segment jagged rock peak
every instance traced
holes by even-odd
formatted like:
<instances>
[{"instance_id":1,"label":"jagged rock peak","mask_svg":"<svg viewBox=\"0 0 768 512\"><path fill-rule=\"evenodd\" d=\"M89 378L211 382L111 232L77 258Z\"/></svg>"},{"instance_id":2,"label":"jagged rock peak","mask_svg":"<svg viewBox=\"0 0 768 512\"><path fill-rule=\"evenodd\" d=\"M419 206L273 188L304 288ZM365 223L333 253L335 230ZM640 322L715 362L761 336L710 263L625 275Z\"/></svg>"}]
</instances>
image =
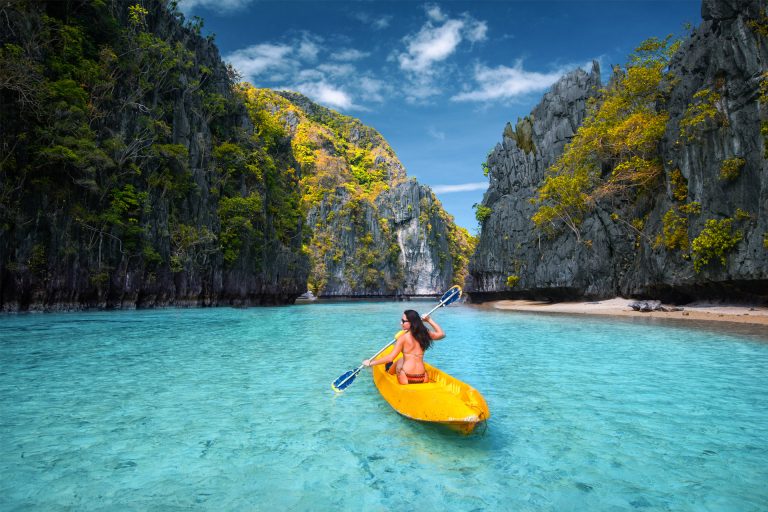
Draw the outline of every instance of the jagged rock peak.
<instances>
[{"instance_id":1,"label":"jagged rock peak","mask_svg":"<svg viewBox=\"0 0 768 512\"><path fill-rule=\"evenodd\" d=\"M531 219L537 208L530 203L544 182L546 168L561 156L566 143L571 140L586 116L585 99L599 89L599 72L594 66L589 79L579 69L554 85L524 122L506 126L503 140L488 158L490 185L482 203L486 210L478 247L471 261L467 287L475 300L507 297L568 298L603 298L617 296L661 299L672 303L713 297L764 301L768 296L768 185L768 146L764 137L768 124L765 96L760 94L768 64L765 1L705 0L702 6L704 21L681 45L668 64L668 78L660 83L656 114L667 119L652 159L659 164L659 172L641 192L601 197L597 195L572 229L559 230L555 223L551 232L535 230ZM615 170L610 161L600 161L598 181L605 183ZM711 109L704 119L694 117L706 108ZM695 132L684 133L683 127L692 126Z\"/></svg>"},{"instance_id":2,"label":"jagged rock peak","mask_svg":"<svg viewBox=\"0 0 768 512\"><path fill-rule=\"evenodd\" d=\"M534 195L548 168L562 152L565 145L572 139L586 112L587 101L597 93L601 86L599 64L595 61L589 73L582 69L577 69L563 76L544 96L542 100L525 119L519 121L514 131L508 123L502 141L489 156L487 163L489 170L490 184L481 204L492 212L483 222L477 249L470 263L467 288L477 296L507 289L507 278L512 275L520 276L520 286L526 286L531 278L524 270L537 267L539 238L530 221L535 209L529 200ZM558 274L547 277L547 281L559 285L563 280L565 267L561 267ZM559 262L559 255L552 259Z\"/></svg>"}]
</instances>

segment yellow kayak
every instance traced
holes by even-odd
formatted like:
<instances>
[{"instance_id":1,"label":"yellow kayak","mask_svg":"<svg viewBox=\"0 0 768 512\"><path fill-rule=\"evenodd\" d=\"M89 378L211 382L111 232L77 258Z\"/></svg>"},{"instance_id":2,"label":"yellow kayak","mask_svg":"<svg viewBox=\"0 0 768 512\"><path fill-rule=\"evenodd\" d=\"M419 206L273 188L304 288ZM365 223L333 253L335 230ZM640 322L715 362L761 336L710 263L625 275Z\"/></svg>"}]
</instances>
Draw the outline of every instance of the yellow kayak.
<instances>
[{"instance_id":1,"label":"yellow kayak","mask_svg":"<svg viewBox=\"0 0 768 512\"><path fill-rule=\"evenodd\" d=\"M387 372L384 365L373 366L373 375L374 383L385 400L400 414L411 419L442 424L465 434L471 433L477 425L490 417L490 412L482 395L475 389L465 383L430 365L425 363L430 382L426 383L403 385L399 384L396 375L392 375ZM394 347L389 347L380 357L389 354Z\"/></svg>"}]
</instances>

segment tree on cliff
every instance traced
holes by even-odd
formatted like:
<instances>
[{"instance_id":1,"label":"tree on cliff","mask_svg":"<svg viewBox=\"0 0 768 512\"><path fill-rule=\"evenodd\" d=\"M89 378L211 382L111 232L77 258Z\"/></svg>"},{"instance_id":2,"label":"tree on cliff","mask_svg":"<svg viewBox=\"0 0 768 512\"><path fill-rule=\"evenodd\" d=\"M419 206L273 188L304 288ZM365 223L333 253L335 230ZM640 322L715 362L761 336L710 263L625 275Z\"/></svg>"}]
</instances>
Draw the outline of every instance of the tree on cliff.
<instances>
[{"instance_id":1,"label":"tree on cliff","mask_svg":"<svg viewBox=\"0 0 768 512\"><path fill-rule=\"evenodd\" d=\"M669 115L661 106L670 88L670 78L667 74L669 61L679 46L679 42L671 42L669 36L663 40L652 38L641 44L631 56L625 68L616 67L611 81L590 104L588 115L572 140L558 159L549 169L545 180L532 201L539 206L532 219L536 227L546 232L555 233L562 224L571 230L581 242L580 225L586 213L600 200L624 196L632 191L646 190L657 184L663 170L659 155L658 144L664 133Z\"/></svg>"},{"instance_id":2,"label":"tree on cliff","mask_svg":"<svg viewBox=\"0 0 768 512\"><path fill-rule=\"evenodd\" d=\"M303 222L298 203L298 179L290 170L295 164L286 141L257 115L245 109L243 95L234 88L235 75L221 60L210 39L200 37L201 20L186 23L171 1L71 1L21 1L0 6L0 154L0 302L24 309L30 303L54 304L59 301L92 306L149 305L156 301L190 300L214 303L231 299L258 302L267 285L273 294L303 292L307 265L301 262Z\"/></svg>"}]
</instances>

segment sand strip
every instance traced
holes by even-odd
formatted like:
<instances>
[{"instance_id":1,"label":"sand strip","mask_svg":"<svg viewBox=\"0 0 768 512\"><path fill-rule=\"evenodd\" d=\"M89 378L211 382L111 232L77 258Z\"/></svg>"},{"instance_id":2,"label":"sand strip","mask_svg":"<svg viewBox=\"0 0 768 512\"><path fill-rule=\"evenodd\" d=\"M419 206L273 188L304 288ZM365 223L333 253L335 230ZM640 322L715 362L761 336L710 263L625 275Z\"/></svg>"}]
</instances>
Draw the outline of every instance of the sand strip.
<instances>
[{"instance_id":1,"label":"sand strip","mask_svg":"<svg viewBox=\"0 0 768 512\"><path fill-rule=\"evenodd\" d=\"M706 303L696 303L680 306L683 311L673 311L665 312L661 311L643 312L635 311L628 306L636 300L618 298L592 302L566 302L554 303L520 300L505 300L489 302L482 305L496 309L526 312L598 315L607 315L621 317L676 319L704 321L730 322L768 326L768 308L763 306L741 306ZM666 306L671 309L676 306Z\"/></svg>"}]
</instances>

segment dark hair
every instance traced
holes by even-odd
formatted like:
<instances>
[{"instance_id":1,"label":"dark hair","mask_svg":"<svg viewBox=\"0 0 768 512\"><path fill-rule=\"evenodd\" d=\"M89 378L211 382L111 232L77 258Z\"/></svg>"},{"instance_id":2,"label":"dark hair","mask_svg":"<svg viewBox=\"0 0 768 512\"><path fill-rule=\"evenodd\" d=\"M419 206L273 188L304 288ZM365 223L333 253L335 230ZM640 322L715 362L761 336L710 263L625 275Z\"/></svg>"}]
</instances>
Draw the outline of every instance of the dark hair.
<instances>
[{"instance_id":1,"label":"dark hair","mask_svg":"<svg viewBox=\"0 0 768 512\"><path fill-rule=\"evenodd\" d=\"M404 313L410 324L410 332L419 343L423 351L426 351L432 345L432 340L429 331L423 322L419 313L414 310L406 310Z\"/></svg>"}]
</instances>

